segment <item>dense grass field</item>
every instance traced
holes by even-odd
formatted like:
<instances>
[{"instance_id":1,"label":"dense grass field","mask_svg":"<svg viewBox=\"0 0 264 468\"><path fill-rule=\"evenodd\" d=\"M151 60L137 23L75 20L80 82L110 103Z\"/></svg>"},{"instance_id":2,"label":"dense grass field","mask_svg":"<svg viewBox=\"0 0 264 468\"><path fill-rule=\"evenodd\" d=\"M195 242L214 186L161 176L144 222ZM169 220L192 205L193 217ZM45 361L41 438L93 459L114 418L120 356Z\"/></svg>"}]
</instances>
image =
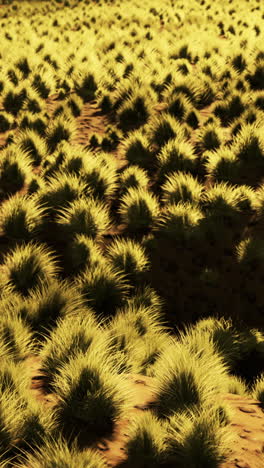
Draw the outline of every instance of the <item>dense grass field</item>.
<instances>
[{"instance_id":1,"label":"dense grass field","mask_svg":"<svg viewBox=\"0 0 264 468\"><path fill-rule=\"evenodd\" d=\"M98 449L98 440L112 434L118 421L127 418L134 398L128 376L142 376L151 382L154 400L130 422L121 468L224 468L237 441L232 430L232 409L222 397L229 394L257 400L264 409L264 287L264 4L259 0L181 0L17 1L7 0L0 5L0 395L0 468L99 468L113 466ZM264 468L264 455L260 454L252 468Z\"/></svg>"}]
</instances>

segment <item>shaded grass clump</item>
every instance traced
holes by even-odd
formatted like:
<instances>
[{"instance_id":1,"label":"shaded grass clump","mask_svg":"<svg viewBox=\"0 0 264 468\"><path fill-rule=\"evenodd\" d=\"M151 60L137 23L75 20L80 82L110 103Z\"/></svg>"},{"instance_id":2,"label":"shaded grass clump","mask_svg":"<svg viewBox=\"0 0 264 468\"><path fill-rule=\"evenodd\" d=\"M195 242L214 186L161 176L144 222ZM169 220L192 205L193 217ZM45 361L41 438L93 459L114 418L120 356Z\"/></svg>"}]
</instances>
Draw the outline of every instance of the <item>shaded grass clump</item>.
<instances>
[{"instance_id":1,"label":"shaded grass clump","mask_svg":"<svg viewBox=\"0 0 264 468\"><path fill-rule=\"evenodd\" d=\"M125 194L129 188L141 188L145 190L148 188L149 183L149 179L147 174L145 170L140 167L136 165L130 165L120 174L119 179L120 192L121 196Z\"/></svg>"},{"instance_id":2,"label":"shaded grass clump","mask_svg":"<svg viewBox=\"0 0 264 468\"><path fill-rule=\"evenodd\" d=\"M156 414L161 418L166 418L173 415L174 411L179 411L187 409L199 409L207 407L215 396L225 388L224 386L228 376L227 372L228 368L224 361L209 342L203 352L192 353L180 343L176 342L165 350L159 359L155 364L155 376L157 380L156 388L155 409Z\"/></svg>"},{"instance_id":3,"label":"shaded grass clump","mask_svg":"<svg viewBox=\"0 0 264 468\"><path fill-rule=\"evenodd\" d=\"M36 447L32 454L25 454L23 460L29 468L47 468L56 467L71 468L74 466L81 468L106 468L106 464L105 460L97 450L89 448L81 452L76 443L69 445L65 439L60 436L55 438L55 437L47 441L40 447Z\"/></svg>"},{"instance_id":4,"label":"shaded grass clump","mask_svg":"<svg viewBox=\"0 0 264 468\"><path fill-rule=\"evenodd\" d=\"M153 146L159 150L167 143L171 140L176 138L178 142L186 141L185 140L187 136L187 132L186 127L174 118L174 117L167 113L164 113L160 116L156 116L148 123L147 130L147 136L149 141Z\"/></svg>"},{"instance_id":5,"label":"shaded grass clump","mask_svg":"<svg viewBox=\"0 0 264 468\"><path fill-rule=\"evenodd\" d=\"M86 307L85 300L77 289L75 285L67 281L62 281L54 280L46 284L42 284L34 291L29 295L22 311L22 318L30 325L38 339L49 334L52 327L56 327L57 321L66 317L70 317L74 320L77 315L91 315L91 310Z\"/></svg>"},{"instance_id":6,"label":"shaded grass clump","mask_svg":"<svg viewBox=\"0 0 264 468\"><path fill-rule=\"evenodd\" d=\"M184 202L180 201L180 202L167 205L161 213L160 217L154 227L155 236L159 238L170 240L183 245L188 246L189 241L194 240L196 236L199 232L198 229L202 220L204 219L204 214L198 206L188 202Z\"/></svg>"},{"instance_id":7,"label":"shaded grass clump","mask_svg":"<svg viewBox=\"0 0 264 468\"><path fill-rule=\"evenodd\" d=\"M57 118L50 123L46 131L46 140L49 154L52 154L56 149L59 143L63 141L70 141L73 136L75 135L76 131L76 124L74 120L66 118L62 116Z\"/></svg>"},{"instance_id":8,"label":"shaded grass clump","mask_svg":"<svg viewBox=\"0 0 264 468\"><path fill-rule=\"evenodd\" d=\"M87 355L79 354L72 358L66 363L62 364L61 371L54 379L54 387L60 399L59 403L54 409L54 415L58 426L64 434L69 428L71 433L74 428L79 432L83 428L87 433L87 427L96 438L113 430L113 426L116 420L125 415L130 405L130 389L126 379L121 375L116 373L114 368L110 363L110 359L105 359L100 356L101 353L91 352Z\"/></svg>"},{"instance_id":9,"label":"shaded grass clump","mask_svg":"<svg viewBox=\"0 0 264 468\"><path fill-rule=\"evenodd\" d=\"M2 204L0 211L0 234L11 240L21 241L25 241L33 240L41 230L43 223L43 219L45 215L45 210L38 202L36 198L15 194Z\"/></svg>"},{"instance_id":10,"label":"shaded grass clump","mask_svg":"<svg viewBox=\"0 0 264 468\"><path fill-rule=\"evenodd\" d=\"M141 188L130 188L125 195L121 196L119 211L122 223L126 225L128 230L132 232L143 232L147 230L152 227L157 218L159 214L159 204L157 198L150 192Z\"/></svg>"},{"instance_id":11,"label":"shaded grass clump","mask_svg":"<svg viewBox=\"0 0 264 468\"><path fill-rule=\"evenodd\" d=\"M17 151L16 147L12 145L3 151L1 155L0 166L0 199L6 198L10 195L15 193L22 189L27 182L31 179L31 172L32 168L30 158L23 152Z\"/></svg>"},{"instance_id":12,"label":"shaded grass clump","mask_svg":"<svg viewBox=\"0 0 264 468\"><path fill-rule=\"evenodd\" d=\"M123 142L123 152L125 157L130 164L136 165L144 169L149 169L153 166L154 158L153 153L150 148L149 142L145 134L140 130L136 130L129 135Z\"/></svg>"},{"instance_id":13,"label":"shaded grass clump","mask_svg":"<svg viewBox=\"0 0 264 468\"><path fill-rule=\"evenodd\" d=\"M170 417L168 428L168 435L167 439L169 459L181 468L188 466L191 468L218 468L222 462L226 460L231 452L232 445L236 440L235 436L228 427L223 427L221 423L221 417L213 410L206 409L198 413L197 411L180 412Z\"/></svg>"},{"instance_id":14,"label":"shaded grass clump","mask_svg":"<svg viewBox=\"0 0 264 468\"><path fill-rule=\"evenodd\" d=\"M260 403L262 408L264 408L264 373L261 373L255 381L250 391L251 397L256 399L259 400Z\"/></svg>"},{"instance_id":15,"label":"shaded grass clump","mask_svg":"<svg viewBox=\"0 0 264 468\"><path fill-rule=\"evenodd\" d=\"M109 345L92 312L88 310L80 310L80 312L74 316L74 329L72 326L72 321L73 317L65 315L64 317L57 320L57 327L52 330L40 349L39 355L41 359L42 367L47 376L50 389L52 389L55 377L60 371L61 365L67 363L73 357L81 353L86 354L95 349L100 350L100 353L108 353ZM85 311L84 315L80 314Z\"/></svg>"},{"instance_id":16,"label":"shaded grass clump","mask_svg":"<svg viewBox=\"0 0 264 468\"><path fill-rule=\"evenodd\" d=\"M195 168L196 164L196 158L193 147L189 142L185 141L180 141L176 138L171 140L165 145L163 147L160 152L157 156L157 183L162 185L165 181L167 175L168 176L173 172L178 171L194 173Z\"/></svg>"},{"instance_id":17,"label":"shaded grass clump","mask_svg":"<svg viewBox=\"0 0 264 468\"><path fill-rule=\"evenodd\" d=\"M149 261L145 251L143 247L138 243L132 240L119 238L114 240L108 248L107 251L107 258L109 258L111 263L115 269L120 271L128 277L128 279L132 281L132 283L140 281L142 278L143 273L149 269Z\"/></svg>"},{"instance_id":18,"label":"shaded grass clump","mask_svg":"<svg viewBox=\"0 0 264 468\"><path fill-rule=\"evenodd\" d=\"M65 173L61 172L57 172L48 178L46 186L39 190L38 194L38 198L41 204L45 205L49 214L53 215L59 212L60 209L68 206L71 202L76 201L82 198L88 197L90 195L90 191L87 186L80 178L75 175Z\"/></svg>"},{"instance_id":19,"label":"shaded grass clump","mask_svg":"<svg viewBox=\"0 0 264 468\"><path fill-rule=\"evenodd\" d=\"M176 204L181 201L185 202L189 202L193 204L199 204L202 193L203 193L204 187L200 182L190 174L180 171L172 172L166 177L166 181L161 188L162 192L162 201L164 205L169 204Z\"/></svg>"},{"instance_id":20,"label":"shaded grass clump","mask_svg":"<svg viewBox=\"0 0 264 468\"><path fill-rule=\"evenodd\" d=\"M0 281L1 289L4 290L16 292L23 296L27 296L38 287L56 278L58 271L58 267L52 251L43 244L38 244L34 242L30 242L30 243L16 247L10 252L5 255L4 260L2 277Z\"/></svg>"},{"instance_id":21,"label":"shaded grass clump","mask_svg":"<svg viewBox=\"0 0 264 468\"><path fill-rule=\"evenodd\" d=\"M61 234L62 238L71 239L77 234L83 234L94 239L98 238L110 228L111 224L110 216L108 207L103 203L92 198L87 199L80 199L71 202L69 206L61 209L58 214L55 221L59 232Z\"/></svg>"},{"instance_id":22,"label":"shaded grass clump","mask_svg":"<svg viewBox=\"0 0 264 468\"><path fill-rule=\"evenodd\" d=\"M114 314L117 308L123 305L128 293L129 288L127 281L123 275L106 264L100 264L86 270L76 278L76 284L79 291L84 295L87 305L93 308L97 314L101 314L104 316L108 316Z\"/></svg>"},{"instance_id":23,"label":"shaded grass clump","mask_svg":"<svg viewBox=\"0 0 264 468\"><path fill-rule=\"evenodd\" d=\"M27 129L20 132L16 138L15 142L18 148L30 157L32 163L36 166L40 165L43 159L47 156L48 150L44 138L40 136L36 130Z\"/></svg>"},{"instance_id":24,"label":"shaded grass clump","mask_svg":"<svg viewBox=\"0 0 264 468\"><path fill-rule=\"evenodd\" d=\"M75 236L69 245L65 254L65 258L67 263L67 270L69 275L76 275L83 271L87 268L102 264L105 260L102 251L98 245L93 238L84 234L76 234Z\"/></svg>"},{"instance_id":25,"label":"shaded grass clump","mask_svg":"<svg viewBox=\"0 0 264 468\"><path fill-rule=\"evenodd\" d=\"M166 425L159 420L152 412L148 411L133 420L128 429L128 439L125 445L125 451L127 458L126 462L120 465L121 467L130 466L136 466L139 468L150 468L154 467L157 468L164 465L167 460L167 436Z\"/></svg>"}]
</instances>

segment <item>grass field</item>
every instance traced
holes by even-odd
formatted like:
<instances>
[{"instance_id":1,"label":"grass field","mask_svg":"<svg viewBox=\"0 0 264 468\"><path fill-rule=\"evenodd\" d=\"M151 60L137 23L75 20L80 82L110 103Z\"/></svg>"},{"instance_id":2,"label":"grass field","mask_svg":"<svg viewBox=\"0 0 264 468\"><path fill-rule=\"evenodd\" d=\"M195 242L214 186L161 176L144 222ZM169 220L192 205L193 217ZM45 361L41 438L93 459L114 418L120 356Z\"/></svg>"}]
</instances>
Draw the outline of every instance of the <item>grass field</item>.
<instances>
[{"instance_id":1,"label":"grass field","mask_svg":"<svg viewBox=\"0 0 264 468\"><path fill-rule=\"evenodd\" d=\"M0 468L100 468L111 466L134 468L264 468L264 292L264 54L263 43L264 5L258 0L192 0L186 1L88 0L17 1L7 0L0 5L0 255ZM252 437L235 431L246 426Z\"/></svg>"}]
</instances>

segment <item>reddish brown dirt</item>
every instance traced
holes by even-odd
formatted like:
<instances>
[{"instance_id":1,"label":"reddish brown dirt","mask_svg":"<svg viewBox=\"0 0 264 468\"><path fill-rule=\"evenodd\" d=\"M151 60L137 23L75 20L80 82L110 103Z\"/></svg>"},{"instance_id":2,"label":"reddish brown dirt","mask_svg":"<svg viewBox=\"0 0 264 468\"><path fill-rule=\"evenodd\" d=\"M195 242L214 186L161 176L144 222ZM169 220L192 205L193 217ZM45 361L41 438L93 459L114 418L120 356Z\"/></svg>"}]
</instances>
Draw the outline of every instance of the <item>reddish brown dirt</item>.
<instances>
[{"instance_id":1,"label":"reddish brown dirt","mask_svg":"<svg viewBox=\"0 0 264 468\"><path fill-rule=\"evenodd\" d=\"M236 441L228 460L222 464L220 468L263 468L264 464L264 413L260 406L259 401L232 394L224 394L220 396L224 401L228 402L233 410L233 418L230 427L234 433ZM137 374L127 374L126 376L130 383L133 394L133 400L131 403L131 408L127 414L127 418L116 422L112 435L107 438L102 438L96 442L93 446L101 452L105 458L109 467L114 467L126 460L125 450L125 445L128 438L127 432L131 420L137 415L150 408L150 404L155 401L155 379L150 377ZM46 394L44 382L41 378L35 378L44 374L40 370L41 364L40 359L34 355L25 360L25 364L30 373L31 378L36 377L31 381L30 390L40 403L51 407L55 405L57 400L56 395L52 394Z\"/></svg>"}]
</instances>

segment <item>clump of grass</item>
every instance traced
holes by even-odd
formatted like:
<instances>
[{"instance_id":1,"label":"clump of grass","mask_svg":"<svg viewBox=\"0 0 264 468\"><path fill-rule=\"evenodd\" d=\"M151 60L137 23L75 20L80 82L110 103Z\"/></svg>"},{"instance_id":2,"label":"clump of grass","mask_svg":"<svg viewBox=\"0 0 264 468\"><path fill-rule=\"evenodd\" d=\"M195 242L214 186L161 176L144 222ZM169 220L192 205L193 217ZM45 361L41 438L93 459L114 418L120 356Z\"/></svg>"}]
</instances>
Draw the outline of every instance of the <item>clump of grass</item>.
<instances>
[{"instance_id":1,"label":"clump of grass","mask_svg":"<svg viewBox=\"0 0 264 468\"><path fill-rule=\"evenodd\" d=\"M1 112L0 115L0 133L2 133L6 132L12 128L14 122L14 118L10 115L7 113Z\"/></svg>"},{"instance_id":2,"label":"clump of grass","mask_svg":"<svg viewBox=\"0 0 264 468\"><path fill-rule=\"evenodd\" d=\"M228 427L223 427L221 423L221 419L214 410L206 410L199 412L192 411L177 413L170 418L168 429L168 435L167 439L169 459L180 467L189 466L195 468L201 466L204 468L218 468L220 464L226 460L231 452L232 445L236 440L235 436Z\"/></svg>"},{"instance_id":3,"label":"clump of grass","mask_svg":"<svg viewBox=\"0 0 264 468\"><path fill-rule=\"evenodd\" d=\"M156 386L155 411L158 416L162 418L171 416L176 411L180 411L186 409L200 409L207 406L214 396L223 390L225 382L227 378L227 367L222 358L209 343L203 353L198 352L192 353L180 343L176 342L166 349L155 364L155 376L157 381Z\"/></svg>"},{"instance_id":4,"label":"clump of grass","mask_svg":"<svg viewBox=\"0 0 264 468\"><path fill-rule=\"evenodd\" d=\"M42 161L46 156L48 151L45 141L35 130L26 129L26 130L20 132L16 138L15 143L19 149L29 156L31 160L33 165L40 165Z\"/></svg>"},{"instance_id":5,"label":"clump of grass","mask_svg":"<svg viewBox=\"0 0 264 468\"><path fill-rule=\"evenodd\" d=\"M167 460L167 445L166 436L167 438L166 426L153 414L149 410L142 415L134 419L128 430L128 439L124 447L127 458L126 463L132 466L136 466L139 468L149 468L162 466Z\"/></svg>"},{"instance_id":6,"label":"clump of grass","mask_svg":"<svg viewBox=\"0 0 264 468\"><path fill-rule=\"evenodd\" d=\"M40 205L36 199L28 196L14 195L8 199L5 203L3 203L0 209L0 233L9 239L20 241L28 241L33 239L38 234L41 229L45 212L44 208Z\"/></svg>"},{"instance_id":7,"label":"clump of grass","mask_svg":"<svg viewBox=\"0 0 264 468\"><path fill-rule=\"evenodd\" d=\"M75 117L79 117L81 114L82 109L83 105L83 102L81 98L77 96L74 96L67 100L67 106L70 110L73 116Z\"/></svg>"},{"instance_id":8,"label":"clump of grass","mask_svg":"<svg viewBox=\"0 0 264 468\"><path fill-rule=\"evenodd\" d=\"M214 126L216 125L212 124L211 125L207 125L200 130L197 134L196 136L195 149L198 154L202 154L206 151L214 150L220 147L222 139L222 134L219 128L218 128Z\"/></svg>"},{"instance_id":9,"label":"clump of grass","mask_svg":"<svg viewBox=\"0 0 264 468\"><path fill-rule=\"evenodd\" d=\"M119 270L129 278L133 283L142 280L142 274L149 269L149 261L147 257L146 253L143 247L138 243L132 240L128 239L121 239L121 238L113 241L110 246L107 250L107 258L109 258L115 269Z\"/></svg>"},{"instance_id":10,"label":"clump of grass","mask_svg":"<svg viewBox=\"0 0 264 468\"><path fill-rule=\"evenodd\" d=\"M211 187L205 192L203 194L201 198L201 205L207 216L211 216L211 219L220 218L220 216L223 221L224 225L235 228L239 224L240 218L240 214L242 207L241 202L243 199L243 195L240 190L237 189L237 187L225 182L221 182L216 184Z\"/></svg>"},{"instance_id":11,"label":"clump of grass","mask_svg":"<svg viewBox=\"0 0 264 468\"><path fill-rule=\"evenodd\" d=\"M128 230L132 232L139 232L144 231L152 227L157 218L159 214L159 204L157 198L150 192L141 188L130 188L125 195L123 195L121 199L119 211L121 218L122 222L126 225Z\"/></svg>"},{"instance_id":12,"label":"clump of grass","mask_svg":"<svg viewBox=\"0 0 264 468\"><path fill-rule=\"evenodd\" d=\"M29 158L25 153L21 152L16 149L15 145L11 145L3 151L1 155L0 166L0 198L6 198L22 189L27 182L31 179L31 173L32 169L31 162Z\"/></svg>"},{"instance_id":13,"label":"clump of grass","mask_svg":"<svg viewBox=\"0 0 264 468\"><path fill-rule=\"evenodd\" d=\"M198 228L202 219L204 219L204 215L199 207L187 202L180 202L176 204L170 204L163 210L159 219L155 225L154 230L156 236L169 240L169 239L182 244L187 244L190 240L194 239L196 234L198 234Z\"/></svg>"},{"instance_id":14,"label":"clump of grass","mask_svg":"<svg viewBox=\"0 0 264 468\"><path fill-rule=\"evenodd\" d=\"M263 60L258 60L257 62L251 71L246 75L246 79L249 83L252 90L263 90L264 88L264 60L262 59Z\"/></svg>"},{"instance_id":15,"label":"clump of grass","mask_svg":"<svg viewBox=\"0 0 264 468\"><path fill-rule=\"evenodd\" d=\"M249 392L246 383L240 377L232 375L232 376L229 377L229 379L227 383L227 392L233 394L240 395L246 397L250 396L249 395Z\"/></svg>"},{"instance_id":16,"label":"clump of grass","mask_svg":"<svg viewBox=\"0 0 264 468\"><path fill-rule=\"evenodd\" d=\"M99 353L92 352L87 355L79 354L72 358L66 363L62 364L61 371L54 379L54 387L60 399L59 403L54 409L54 413L60 427L64 425L80 430L80 426L85 425L85 432L88 428L98 435L102 435L112 431L114 423L125 414L130 405L130 399L129 386L124 376L117 374L109 362L101 358Z\"/></svg>"},{"instance_id":17,"label":"clump of grass","mask_svg":"<svg viewBox=\"0 0 264 468\"><path fill-rule=\"evenodd\" d=\"M58 268L52 252L43 244L38 244L31 241L29 244L18 246L4 256L3 272L1 280L1 288L16 292L23 296L27 296L38 287L52 280L57 276Z\"/></svg>"},{"instance_id":18,"label":"clump of grass","mask_svg":"<svg viewBox=\"0 0 264 468\"><path fill-rule=\"evenodd\" d=\"M251 390L250 391L251 397L257 399L260 403L262 408L264 408L264 373L261 373L257 378L252 386Z\"/></svg>"},{"instance_id":19,"label":"clump of grass","mask_svg":"<svg viewBox=\"0 0 264 468\"><path fill-rule=\"evenodd\" d=\"M89 151L80 150L75 154L71 154L65 157L64 161L60 169L65 170L69 173L74 173L80 177L90 190L92 197L107 201L111 199L114 195L117 187L117 174L116 167L104 153L93 154Z\"/></svg>"},{"instance_id":20,"label":"clump of grass","mask_svg":"<svg viewBox=\"0 0 264 468\"><path fill-rule=\"evenodd\" d=\"M157 157L157 162L158 170L157 179L159 184L165 183L166 176L169 176L171 172L177 171L190 172L190 173L194 172L196 162L196 158L193 147L189 142L183 141L177 139L173 139L164 145Z\"/></svg>"},{"instance_id":21,"label":"clump of grass","mask_svg":"<svg viewBox=\"0 0 264 468\"><path fill-rule=\"evenodd\" d=\"M24 305L21 298L11 295L12 299L1 300L1 308L3 316L1 317L0 324L1 350L4 355L4 357L18 363L34 351L34 344L32 331L29 325L20 317L16 315L18 309L23 310Z\"/></svg>"},{"instance_id":22,"label":"clump of grass","mask_svg":"<svg viewBox=\"0 0 264 468\"><path fill-rule=\"evenodd\" d=\"M199 116L198 112L194 109L186 113L185 121L187 125L191 127L191 128L195 130L196 129L199 127Z\"/></svg>"},{"instance_id":23,"label":"clump of grass","mask_svg":"<svg viewBox=\"0 0 264 468\"><path fill-rule=\"evenodd\" d=\"M48 178L47 185L40 189L38 193L38 198L41 204L46 205L47 209L50 214L58 213L59 209L66 207L72 202L76 200L77 201L90 195L90 192L87 186L80 178L75 175L65 173L61 172L56 172L52 176Z\"/></svg>"},{"instance_id":24,"label":"clump of grass","mask_svg":"<svg viewBox=\"0 0 264 468\"><path fill-rule=\"evenodd\" d=\"M171 140L176 138L178 142L185 141L187 135L186 132L186 128L174 118L174 117L167 113L163 113L161 116L157 116L152 119L148 124L147 135L149 142L153 145L159 150L167 143Z\"/></svg>"},{"instance_id":25,"label":"clump of grass","mask_svg":"<svg viewBox=\"0 0 264 468\"><path fill-rule=\"evenodd\" d=\"M52 154L57 148L59 143L65 140L69 142L74 135L75 135L76 131L76 122L72 119L67 119L62 116L57 118L53 121L49 125L46 131L46 140L48 148L49 153Z\"/></svg>"},{"instance_id":26,"label":"clump of grass","mask_svg":"<svg viewBox=\"0 0 264 468\"><path fill-rule=\"evenodd\" d=\"M230 182L234 184L238 182L243 173L239 159L231 148L221 147L215 151L204 153L204 163L205 173L211 177L216 183L225 182Z\"/></svg>"},{"instance_id":27,"label":"clump of grass","mask_svg":"<svg viewBox=\"0 0 264 468\"><path fill-rule=\"evenodd\" d=\"M137 93L124 101L117 111L117 126L124 132L137 129L143 125L147 123L151 114L151 106L149 101L145 95Z\"/></svg>"},{"instance_id":28,"label":"clump of grass","mask_svg":"<svg viewBox=\"0 0 264 468\"><path fill-rule=\"evenodd\" d=\"M68 362L73 357L81 353L87 355L91 350L100 349L101 356L109 351L109 342L107 341L103 332L100 328L93 315L87 310L83 317L80 313L74 317L74 329L72 326L72 321L73 317L67 315L57 320L57 325L46 339L41 348L39 354L42 364L42 368L45 372L48 378L49 387L52 388L55 376L60 372L60 366Z\"/></svg>"},{"instance_id":29,"label":"clump of grass","mask_svg":"<svg viewBox=\"0 0 264 468\"><path fill-rule=\"evenodd\" d=\"M167 113L171 115L176 118L179 122L183 122L185 119L188 113L191 109L191 104L189 99L184 94L180 93L173 93L168 99L166 102L167 106L167 110L166 108Z\"/></svg>"},{"instance_id":30,"label":"clump of grass","mask_svg":"<svg viewBox=\"0 0 264 468\"><path fill-rule=\"evenodd\" d=\"M32 87L42 99L47 99L51 91L51 83L48 82L48 77L43 75L41 75L41 73L36 72L32 75L31 80L31 85Z\"/></svg>"},{"instance_id":31,"label":"clump of grass","mask_svg":"<svg viewBox=\"0 0 264 468\"><path fill-rule=\"evenodd\" d=\"M111 221L108 207L103 203L92 198L86 199L82 199L82 198L71 202L69 206L61 209L58 214L55 221L59 231L64 238L72 238L77 234L83 234L94 239L99 237L109 229L111 225Z\"/></svg>"},{"instance_id":32,"label":"clump of grass","mask_svg":"<svg viewBox=\"0 0 264 468\"><path fill-rule=\"evenodd\" d=\"M25 129L33 130L39 134L40 136L45 137L46 133L46 129L48 125L48 118L46 114L47 113L40 113L35 116L30 113L25 111L18 120L18 125L21 130L27 130Z\"/></svg>"},{"instance_id":33,"label":"clump of grass","mask_svg":"<svg viewBox=\"0 0 264 468\"><path fill-rule=\"evenodd\" d=\"M214 115L220 118L222 125L222 126L227 127L232 123L234 119L240 116L245 110L245 104L243 101L241 94L237 93L235 95L235 93L223 103L221 103L215 106L214 111Z\"/></svg>"},{"instance_id":34,"label":"clump of grass","mask_svg":"<svg viewBox=\"0 0 264 468\"><path fill-rule=\"evenodd\" d=\"M247 124L248 125L243 125L241 129L235 138L232 148L237 157L240 161L254 165L254 164L262 162L264 154L264 140L260 129L251 125Z\"/></svg>"},{"instance_id":35,"label":"clump of grass","mask_svg":"<svg viewBox=\"0 0 264 468\"><path fill-rule=\"evenodd\" d=\"M240 338L238 333L233 325L231 320L226 320L223 318L218 319L214 318L200 319L194 326L185 328L185 333L180 332L180 341L189 348L191 352L197 352L202 350L206 339L213 343L214 346L217 351L224 359L227 364L233 368L239 359L241 353Z\"/></svg>"},{"instance_id":36,"label":"clump of grass","mask_svg":"<svg viewBox=\"0 0 264 468\"><path fill-rule=\"evenodd\" d=\"M235 249L235 253L237 261L238 261L240 266L244 271L248 273L252 273L257 270L262 271L263 269L264 244L262 239L256 238L248 237L239 242Z\"/></svg>"},{"instance_id":37,"label":"clump of grass","mask_svg":"<svg viewBox=\"0 0 264 468\"><path fill-rule=\"evenodd\" d=\"M12 114L15 118L22 109L24 105L26 97L26 94L24 88L22 88L19 90L15 91L15 90L11 88L11 89L4 91L2 102L4 109L7 113Z\"/></svg>"},{"instance_id":38,"label":"clump of grass","mask_svg":"<svg viewBox=\"0 0 264 468\"><path fill-rule=\"evenodd\" d=\"M123 142L123 153L128 162L132 164L136 165L144 169L150 169L153 164L154 158L153 153L150 148L148 140L145 134L140 130L136 130L129 135Z\"/></svg>"},{"instance_id":39,"label":"clump of grass","mask_svg":"<svg viewBox=\"0 0 264 468\"><path fill-rule=\"evenodd\" d=\"M121 307L125 300L129 291L129 287L125 278L120 272L116 271L109 265L104 264L102 265L96 265L87 269L80 275L76 279L76 284L79 291L83 294L88 305L94 309L98 314L102 314L106 316L113 315L118 307Z\"/></svg>"},{"instance_id":40,"label":"clump of grass","mask_svg":"<svg viewBox=\"0 0 264 468\"><path fill-rule=\"evenodd\" d=\"M84 103L94 100L96 96L97 84L94 76L93 73L85 73L79 79L74 81L75 90L76 94L81 98Z\"/></svg>"},{"instance_id":41,"label":"clump of grass","mask_svg":"<svg viewBox=\"0 0 264 468\"><path fill-rule=\"evenodd\" d=\"M31 327L39 339L43 334L47 335L52 328L56 326L57 321L66 317L70 317L74 320L77 315L91 315L91 311L85 304L85 300L81 295L74 284L72 284L65 280L63 281L59 281L54 278L52 282L42 283L33 291L27 299L24 309L22 311L22 315L25 320Z\"/></svg>"},{"instance_id":42,"label":"clump of grass","mask_svg":"<svg viewBox=\"0 0 264 468\"><path fill-rule=\"evenodd\" d=\"M145 190L147 190L149 183L149 179L147 174L145 170L140 167L136 165L130 165L129 167L125 168L123 172L121 173L119 177L120 191L121 196L130 188L141 188Z\"/></svg>"},{"instance_id":43,"label":"clump of grass","mask_svg":"<svg viewBox=\"0 0 264 468\"><path fill-rule=\"evenodd\" d=\"M98 265L103 263L105 259L100 248L93 238L84 234L76 234L72 241L67 248L66 257L69 273L71 275L76 275L83 271L87 267Z\"/></svg>"},{"instance_id":44,"label":"clump of grass","mask_svg":"<svg viewBox=\"0 0 264 468\"><path fill-rule=\"evenodd\" d=\"M51 466L58 467L71 468L74 466L81 468L106 468L106 462L99 452L94 449L89 448L84 451L80 451L76 443L70 445L60 435L59 438L54 438L47 441L40 447L36 447L32 454L27 453L23 458L26 465L30 468L50 468Z\"/></svg>"},{"instance_id":45,"label":"clump of grass","mask_svg":"<svg viewBox=\"0 0 264 468\"><path fill-rule=\"evenodd\" d=\"M161 186L162 194L162 201L164 205L169 204L176 204L181 201L185 202L189 202L193 204L199 204L201 196L203 192L204 188L202 184L195 178L190 174L180 171L175 172L171 172L166 178L166 182Z\"/></svg>"}]
</instances>

